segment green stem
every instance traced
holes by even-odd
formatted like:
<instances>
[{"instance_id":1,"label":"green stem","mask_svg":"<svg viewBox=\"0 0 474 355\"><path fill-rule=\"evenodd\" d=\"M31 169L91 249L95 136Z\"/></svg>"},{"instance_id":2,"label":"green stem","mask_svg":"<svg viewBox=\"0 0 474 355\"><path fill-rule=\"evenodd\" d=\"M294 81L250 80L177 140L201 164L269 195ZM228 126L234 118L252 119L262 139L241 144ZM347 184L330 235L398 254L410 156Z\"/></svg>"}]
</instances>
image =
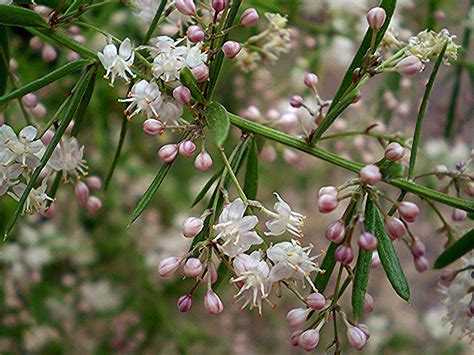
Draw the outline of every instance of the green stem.
<instances>
[{"instance_id":1,"label":"green stem","mask_svg":"<svg viewBox=\"0 0 474 355\"><path fill-rule=\"evenodd\" d=\"M239 195L243 201L247 204L248 204L248 200L231 166L225 154L224 150L221 146L220 149L220 153L224 163L229 175L231 178L236 188Z\"/></svg>"}]
</instances>

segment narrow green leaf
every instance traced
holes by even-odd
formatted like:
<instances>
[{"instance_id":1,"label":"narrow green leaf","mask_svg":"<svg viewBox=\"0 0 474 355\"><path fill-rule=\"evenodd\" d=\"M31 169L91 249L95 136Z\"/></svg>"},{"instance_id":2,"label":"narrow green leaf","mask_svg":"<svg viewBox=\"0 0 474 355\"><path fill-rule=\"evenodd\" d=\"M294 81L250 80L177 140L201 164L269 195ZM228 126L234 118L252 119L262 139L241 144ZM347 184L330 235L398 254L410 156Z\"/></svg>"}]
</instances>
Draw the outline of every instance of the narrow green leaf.
<instances>
[{"instance_id":1,"label":"narrow green leaf","mask_svg":"<svg viewBox=\"0 0 474 355\"><path fill-rule=\"evenodd\" d=\"M381 172L384 179L388 181L389 180L395 179L397 178L401 178L405 176L406 167L402 164L397 162L393 162L388 160L384 160L379 166Z\"/></svg>"},{"instance_id":2,"label":"narrow green leaf","mask_svg":"<svg viewBox=\"0 0 474 355\"><path fill-rule=\"evenodd\" d=\"M211 138L218 147L222 146L226 139L228 135L230 128L230 122L228 113L224 106L216 102L212 102L205 108L204 113L207 121L209 134Z\"/></svg>"},{"instance_id":3,"label":"narrow green leaf","mask_svg":"<svg viewBox=\"0 0 474 355\"><path fill-rule=\"evenodd\" d=\"M471 229L462 237L446 249L436 260L434 264L434 268L437 269L443 268L447 266L460 258L469 252L474 249L474 229Z\"/></svg>"},{"instance_id":4,"label":"narrow green leaf","mask_svg":"<svg viewBox=\"0 0 474 355\"><path fill-rule=\"evenodd\" d=\"M3 95L5 93L8 79L9 67L10 56L9 49L9 45L7 28L0 24L0 95Z\"/></svg>"},{"instance_id":5,"label":"narrow green leaf","mask_svg":"<svg viewBox=\"0 0 474 355\"><path fill-rule=\"evenodd\" d=\"M201 89L199 87L197 82L189 68L186 67L181 70L180 75L180 80L182 84L188 88L191 92L192 97L197 101L197 102L206 104L208 101L204 96Z\"/></svg>"},{"instance_id":6,"label":"narrow green leaf","mask_svg":"<svg viewBox=\"0 0 474 355\"><path fill-rule=\"evenodd\" d=\"M69 74L82 68L91 63L91 61L83 59L81 59L68 63L61 67L56 69L49 73L11 92L4 96L0 97L0 105L4 104L9 101L13 99L20 98L25 95L48 85Z\"/></svg>"},{"instance_id":7,"label":"narrow green leaf","mask_svg":"<svg viewBox=\"0 0 474 355\"><path fill-rule=\"evenodd\" d=\"M257 138L253 137L249 149L249 153L247 159L247 166L244 185L243 189L247 198L254 200L257 196L259 177L259 153L256 139Z\"/></svg>"},{"instance_id":8,"label":"narrow green leaf","mask_svg":"<svg viewBox=\"0 0 474 355\"><path fill-rule=\"evenodd\" d=\"M112 162L105 179L104 182L103 190L106 191L112 179L116 167L121 154L122 148L125 141L126 136L128 129L130 125L130 121L125 117L123 117L122 120L122 124L120 132L119 141L116 148Z\"/></svg>"},{"instance_id":9,"label":"narrow green leaf","mask_svg":"<svg viewBox=\"0 0 474 355\"><path fill-rule=\"evenodd\" d=\"M49 24L37 13L31 10L25 8L9 5L0 5L0 24L11 26L29 27L33 27L48 28Z\"/></svg>"},{"instance_id":10,"label":"narrow green leaf","mask_svg":"<svg viewBox=\"0 0 474 355\"><path fill-rule=\"evenodd\" d=\"M193 201L191 207L193 207L199 203L204 197L215 182L222 174L224 170L224 168L222 168L210 178L197 195Z\"/></svg>"},{"instance_id":11,"label":"narrow green leaf","mask_svg":"<svg viewBox=\"0 0 474 355\"><path fill-rule=\"evenodd\" d=\"M84 120L85 114L91 100L95 85L96 81L97 74L97 70L94 70L93 75L89 81L88 86L74 118L74 124L73 128L71 132L71 136L75 137L78 133L81 126ZM97 69L97 67L94 68Z\"/></svg>"}]
</instances>

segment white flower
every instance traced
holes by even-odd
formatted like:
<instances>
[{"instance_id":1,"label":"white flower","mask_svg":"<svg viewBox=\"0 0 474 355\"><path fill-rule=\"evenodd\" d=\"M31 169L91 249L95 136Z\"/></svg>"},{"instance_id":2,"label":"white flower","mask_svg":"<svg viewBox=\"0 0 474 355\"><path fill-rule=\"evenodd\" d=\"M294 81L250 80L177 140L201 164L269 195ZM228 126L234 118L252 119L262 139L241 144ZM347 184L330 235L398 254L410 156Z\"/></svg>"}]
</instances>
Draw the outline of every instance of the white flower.
<instances>
[{"instance_id":1,"label":"white flower","mask_svg":"<svg viewBox=\"0 0 474 355\"><path fill-rule=\"evenodd\" d=\"M20 163L16 163L9 165L7 162L8 156L2 152L0 152L0 196L4 195L8 189L10 187L19 182L16 180L21 174L22 171Z\"/></svg>"},{"instance_id":2,"label":"white flower","mask_svg":"<svg viewBox=\"0 0 474 355\"><path fill-rule=\"evenodd\" d=\"M173 49L174 51L175 47L175 40L172 38L168 36L159 36L154 38L153 37L150 41L151 45L153 46L149 46L143 47L148 49L153 58L157 56L162 53L166 54L170 54Z\"/></svg>"},{"instance_id":3,"label":"white flower","mask_svg":"<svg viewBox=\"0 0 474 355\"><path fill-rule=\"evenodd\" d=\"M149 22L153 19L156 12L158 8L160 1L158 0L134 0L130 3L134 8L135 9L134 14L138 17L144 22L148 23Z\"/></svg>"},{"instance_id":4,"label":"white flower","mask_svg":"<svg viewBox=\"0 0 474 355\"><path fill-rule=\"evenodd\" d=\"M168 54L164 53L159 54L154 60L153 65L152 72L155 78L161 79L166 82L177 80L179 79L179 71L183 68L184 64L184 60L181 56L177 56L174 52Z\"/></svg>"},{"instance_id":5,"label":"white flower","mask_svg":"<svg viewBox=\"0 0 474 355\"><path fill-rule=\"evenodd\" d=\"M231 280L240 288L239 291L234 297L237 301L242 301L244 302L240 309L244 309L249 303L251 308L257 307L260 315L262 312L262 300L264 300L271 304L267 299L270 293L272 284L269 278L270 273L270 269L267 263L262 260L262 255L261 251L253 251L250 255L244 254L238 254L234 259L233 264L236 275L236 277Z\"/></svg>"},{"instance_id":6,"label":"white flower","mask_svg":"<svg viewBox=\"0 0 474 355\"><path fill-rule=\"evenodd\" d=\"M444 55L444 60L445 64L449 64L450 59L454 61L457 59L457 50L461 47L454 43L455 35L451 36L448 30L443 29L438 33L433 31L425 30L421 32L416 36L409 38L405 51L409 55L416 55L421 60L425 62L429 61L430 57L437 56L439 55L446 42L448 43L446 51Z\"/></svg>"},{"instance_id":7,"label":"white flower","mask_svg":"<svg viewBox=\"0 0 474 355\"><path fill-rule=\"evenodd\" d=\"M70 137L63 140L55 149L52 154L47 166L56 171L62 171L64 179L68 181L68 175L77 176L85 175L87 171L87 166L83 158L84 146L80 147L76 137Z\"/></svg>"},{"instance_id":8,"label":"white flower","mask_svg":"<svg viewBox=\"0 0 474 355\"><path fill-rule=\"evenodd\" d=\"M311 286L315 288L310 277L311 272L321 271L313 260L317 258L318 256L311 257L309 254L313 246L303 247L295 240L291 242L281 242L274 245L267 250L267 255L270 260L274 262L274 266L271 270L270 277L271 281L278 281L291 278L296 279L306 279Z\"/></svg>"},{"instance_id":9,"label":"white flower","mask_svg":"<svg viewBox=\"0 0 474 355\"><path fill-rule=\"evenodd\" d=\"M23 212L31 213L35 211L41 211L45 209L47 201L54 201L46 194L47 186L47 181L48 180L44 179L39 187L35 189L33 188L29 194L26 200L23 208ZM24 183L20 183L12 186L13 193L8 192L14 199L18 201L21 197L26 189L26 185Z\"/></svg>"},{"instance_id":10,"label":"white flower","mask_svg":"<svg viewBox=\"0 0 474 355\"><path fill-rule=\"evenodd\" d=\"M162 104L159 110L159 113L161 120L166 121L175 121L179 119L182 115L183 113L183 106L171 97L167 95L163 95L162 102Z\"/></svg>"},{"instance_id":11,"label":"white flower","mask_svg":"<svg viewBox=\"0 0 474 355\"><path fill-rule=\"evenodd\" d=\"M248 250L253 245L262 243L263 241L254 230L252 231L258 222L257 216L244 216L247 206L240 198L238 198L224 208L219 218L219 223L213 227L219 232L213 241L216 242L220 239L224 244L218 244L218 248L226 255L233 257Z\"/></svg>"},{"instance_id":12,"label":"white flower","mask_svg":"<svg viewBox=\"0 0 474 355\"><path fill-rule=\"evenodd\" d=\"M133 85L131 90L126 99L118 100L121 102L130 102L130 104L125 111L129 119L143 111L146 113L147 117L159 117L158 110L160 107L162 102L161 93L156 83L150 83L146 80L142 80Z\"/></svg>"},{"instance_id":13,"label":"white flower","mask_svg":"<svg viewBox=\"0 0 474 355\"><path fill-rule=\"evenodd\" d=\"M40 159L44 146L41 140L35 140L37 132L36 128L32 126L26 126L20 131L18 137L10 126L6 125L2 125L0 128L0 152L3 152L3 162L6 163L10 160L15 160L25 166L32 168L37 167L40 163Z\"/></svg>"},{"instance_id":14,"label":"white flower","mask_svg":"<svg viewBox=\"0 0 474 355\"><path fill-rule=\"evenodd\" d=\"M270 232L265 232L266 235L272 235L277 236L283 234L287 230L292 234L297 237L302 237L303 235L302 229L305 216L299 213L292 211L290 206L284 201L281 198L277 193L274 193L278 200L278 202L274 204L275 213L271 211L265 210L264 212L274 219L265 223Z\"/></svg>"},{"instance_id":15,"label":"white flower","mask_svg":"<svg viewBox=\"0 0 474 355\"><path fill-rule=\"evenodd\" d=\"M133 64L135 55L130 41L127 37L121 44L118 50L114 44L109 44L104 47L103 52L98 52L97 54L106 71L104 78L108 79L111 74L111 84L113 86L116 76L122 77L127 82L129 82L129 77L135 77L130 68Z\"/></svg>"}]
</instances>

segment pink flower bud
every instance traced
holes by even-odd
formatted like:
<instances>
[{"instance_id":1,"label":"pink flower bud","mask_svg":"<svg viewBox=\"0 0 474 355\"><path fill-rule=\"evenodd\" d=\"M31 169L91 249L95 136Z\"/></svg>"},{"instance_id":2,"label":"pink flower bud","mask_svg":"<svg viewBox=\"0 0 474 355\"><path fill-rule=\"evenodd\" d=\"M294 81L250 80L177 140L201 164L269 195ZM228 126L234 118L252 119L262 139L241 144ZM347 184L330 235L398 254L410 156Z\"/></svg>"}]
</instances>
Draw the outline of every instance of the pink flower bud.
<instances>
[{"instance_id":1,"label":"pink flower bud","mask_svg":"<svg viewBox=\"0 0 474 355\"><path fill-rule=\"evenodd\" d=\"M185 295L184 295L178 298L177 305L177 306L180 311L180 312L185 313L189 311L191 309L192 305L192 296L189 294Z\"/></svg>"},{"instance_id":2,"label":"pink flower bud","mask_svg":"<svg viewBox=\"0 0 474 355\"><path fill-rule=\"evenodd\" d=\"M456 209L453 209L451 217L453 221L457 222L461 222L465 220L467 216L467 212L463 210L455 208Z\"/></svg>"},{"instance_id":3,"label":"pink flower bud","mask_svg":"<svg viewBox=\"0 0 474 355\"><path fill-rule=\"evenodd\" d=\"M341 220L337 220L330 223L325 232L325 236L328 240L338 244L342 242L344 240L345 234L345 225L343 221Z\"/></svg>"},{"instance_id":4,"label":"pink flower bud","mask_svg":"<svg viewBox=\"0 0 474 355\"><path fill-rule=\"evenodd\" d=\"M372 185L381 181L382 177L378 166L370 164L363 167L360 171L360 177L362 181L363 182L367 184Z\"/></svg>"},{"instance_id":5,"label":"pink flower bud","mask_svg":"<svg viewBox=\"0 0 474 355\"><path fill-rule=\"evenodd\" d=\"M358 328L365 334L367 341L370 338L370 334L369 329L367 325L362 323L358 323L360 324L357 324L357 328Z\"/></svg>"},{"instance_id":6,"label":"pink flower bud","mask_svg":"<svg viewBox=\"0 0 474 355\"><path fill-rule=\"evenodd\" d=\"M323 194L325 195L320 196L318 200L318 204L319 210L322 213L327 213L331 212L337 208L338 204L338 199L335 195Z\"/></svg>"},{"instance_id":7,"label":"pink flower bud","mask_svg":"<svg viewBox=\"0 0 474 355\"><path fill-rule=\"evenodd\" d=\"M365 295L364 302L364 306L363 308L364 312L369 313L373 311L374 309L374 300L372 296L370 294L366 293Z\"/></svg>"},{"instance_id":8,"label":"pink flower bud","mask_svg":"<svg viewBox=\"0 0 474 355\"><path fill-rule=\"evenodd\" d=\"M314 292L312 293L306 297L306 301L308 305L311 309L318 310L322 310L325 306L326 301L324 295L318 292Z\"/></svg>"},{"instance_id":9,"label":"pink flower bud","mask_svg":"<svg viewBox=\"0 0 474 355\"><path fill-rule=\"evenodd\" d=\"M412 245L411 248L412 255L415 257L420 257L425 255L426 249L425 245L419 240L415 240Z\"/></svg>"},{"instance_id":10,"label":"pink flower bud","mask_svg":"<svg viewBox=\"0 0 474 355\"><path fill-rule=\"evenodd\" d=\"M45 117L48 113L47 109L46 108L42 103L38 103L32 110L32 112L35 117L40 119Z\"/></svg>"},{"instance_id":11,"label":"pink flower bud","mask_svg":"<svg viewBox=\"0 0 474 355\"><path fill-rule=\"evenodd\" d=\"M295 347L299 346L299 339L302 333L302 330L296 330L292 332L290 339L291 344Z\"/></svg>"},{"instance_id":12,"label":"pink flower bud","mask_svg":"<svg viewBox=\"0 0 474 355\"><path fill-rule=\"evenodd\" d=\"M380 259L379 255L377 251L375 251L372 253L371 264L371 268L375 268L379 266L381 262Z\"/></svg>"},{"instance_id":13,"label":"pink flower bud","mask_svg":"<svg viewBox=\"0 0 474 355\"><path fill-rule=\"evenodd\" d=\"M183 235L188 238L193 238L198 235L201 231L203 227L203 223L202 219L193 217L189 217L184 220L183 225Z\"/></svg>"},{"instance_id":14,"label":"pink flower bud","mask_svg":"<svg viewBox=\"0 0 474 355\"><path fill-rule=\"evenodd\" d=\"M175 159L178 153L178 148L176 144L169 144L162 146L158 152L158 157L166 163L172 163Z\"/></svg>"},{"instance_id":15,"label":"pink flower bud","mask_svg":"<svg viewBox=\"0 0 474 355\"><path fill-rule=\"evenodd\" d=\"M441 180L445 178L447 173L449 172L448 168L444 165L437 165L435 168L436 177Z\"/></svg>"},{"instance_id":16,"label":"pink flower bud","mask_svg":"<svg viewBox=\"0 0 474 355\"><path fill-rule=\"evenodd\" d=\"M299 339L299 345L306 351L311 351L316 348L319 342L319 337L320 339L319 332L315 329L309 329L311 330L307 330L302 333Z\"/></svg>"},{"instance_id":17,"label":"pink flower bud","mask_svg":"<svg viewBox=\"0 0 474 355\"><path fill-rule=\"evenodd\" d=\"M392 240L395 240L399 238L405 234L406 230L405 226L402 221L397 218L393 217L388 217L385 222L385 226L388 234Z\"/></svg>"},{"instance_id":18,"label":"pink flower bud","mask_svg":"<svg viewBox=\"0 0 474 355\"><path fill-rule=\"evenodd\" d=\"M257 12L254 8L248 8L243 12L241 17L240 20L240 24L245 27L254 26L258 22L259 16Z\"/></svg>"},{"instance_id":19,"label":"pink flower bud","mask_svg":"<svg viewBox=\"0 0 474 355\"><path fill-rule=\"evenodd\" d=\"M312 73L306 73L304 77L304 83L307 87L311 88L315 88L318 82L318 78L316 74Z\"/></svg>"},{"instance_id":20,"label":"pink flower bud","mask_svg":"<svg viewBox=\"0 0 474 355\"><path fill-rule=\"evenodd\" d=\"M175 5L178 11L185 15L191 16L196 14L196 8L193 0L175 0Z\"/></svg>"},{"instance_id":21,"label":"pink flower bud","mask_svg":"<svg viewBox=\"0 0 474 355\"><path fill-rule=\"evenodd\" d=\"M405 150L399 143L393 142L387 146L387 147L385 151L385 158L392 161L397 161L404 157L405 151Z\"/></svg>"},{"instance_id":22,"label":"pink flower bud","mask_svg":"<svg viewBox=\"0 0 474 355\"><path fill-rule=\"evenodd\" d=\"M181 85L181 86L176 87L173 91L173 96L176 100L178 102L184 105L189 106L189 105L191 101L191 94L190 90L186 87Z\"/></svg>"},{"instance_id":23,"label":"pink flower bud","mask_svg":"<svg viewBox=\"0 0 474 355\"><path fill-rule=\"evenodd\" d=\"M382 27L386 19L386 13L384 9L380 7L375 7L368 11L367 16L367 20L369 25L372 30L377 31Z\"/></svg>"},{"instance_id":24,"label":"pink flower bud","mask_svg":"<svg viewBox=\"0 0 474 355\"><path fill-rule=\"evenodd\" d=\"M55 215L56 211L55 204L56 203L52 202L49 207L44 209L45 210L40 210L40 212L41 216L48 219L52 219Z\"/></svg>"},{"instance_id":25,"label":"pink flower bud","mask_svg":"<svg viewBox=\"0 0 474 355\"><path fill-rule=\"evenodd\" d=\"M55 133L54 131L50 130L49 130L45 132L41 138L41 142L42 141L44 145L49 145Z\"/></svg>"},{"instance_id":26,"label":"pink flower bud","mask_svg":"<svg viewBox=\"0 0 474 355\"><path fill-rule=\"evenodd\" d=\"M420 257L415 257L414 261L415 267L418 273L422 273L428 270L429 266L429 263L427 259L423 256L418 256Z\"/></svg>"},{"instance_id":27,"label":"pink flower bud","mask_svg":"<svg viewBox=\"0 0 474 355\"><path fill-rule=\"evenodd\" d=\"M202 270L203 270L203 266L199 259L195 258L189 258L186 262L183 268L183 271L186 276L191 277L196 277L201 274Z\"/></svg>"},{"instance_id":28,"label":"pink flower bud","mask_svg":"<svg viewBox=\"0 0 474 355\"><path fill-rule=\"evenodd\" d=\"M203 82L208 80L209 78L209 69L206 64L202 64L192 69L192 71L193 75L198 82Z\"/></svg>"},{"instance_id":29,"label":"pink flower bud","mask_svg":"<svg viewBox=\"0 0 474 355\"><path fill-rule=\"evenodd\" d=\"M363 232L359 237L357 243L358 241L358 246L362 249L369 251L370 250L375 250L377 246L377 238L372 234L367 232Z\"/></svg>"},{"instance_id":30,"label":"pink flower bud","mask_svg":"<svg viewBox=\"0 0 474 355\"><path fill-rule=\"evenodd\" d=\"M300 156L295 151L290 149L284 148L283 153L283 160L288 164L295 164L299 162L300 158Z\"/></svg>"},{"instance_id":31,"label":"pink flower bud","mask_svg":"<svg viewBox=\"0 0 474 355\"><path fill-rule=\"evenodd\" d=\"M211 284L214 284L218 279L218 273L215 264L212 262L211 262L208 270L210 270L207 272L210 272ZM207 279L206 277L206 281L207 283ZM207 273L206 274L207 276Z\"/></svg>"},{"instance_id":32,"label":"pink flower bud","mask_svg":"<svg viewBox=\"0 0 474 355\"><path fill-rule=\"evenodd\" d=\"M337 261L347 265L351 263L354 257L354 253L350 245L346 244L344 244L337 247L335 254L335 258Z\"/></svg>"},{"instance_id":33,"label":"pink flower bud","mask_svg":"<svg viewBox=\"0 0 474 355\"><path fill-rule=\"evenodd\" d=\"M143 126L143 131L148 135L153 135L162 134L164 130L164 126L159 120L153 119L148 119L144 121Z\"/></svg>"},{"instance_id":34,"label":"pink flower bud","mask_svg":"<svg viewBox=\"0 0 474 355\"><path fill-rule=\"evenodd\" d=\"M418 73L422 70L423 66L423 65L419 58L413 55L411 55L407 57L398 62L395 66L395 68L400 74L405 75L413 75Z\"/></svg>"},{"instance_id":35,"label":"pink flower bud","mask_svg":"<svg viewBox=\"0 0 474 355\"><path fill-rule=\"evenodd\" d=\"M69 51L66 56L68 61L72 62L73 61L79 60L81 58L79 54L75 52Z\"/></svg>"},{"instance_id":36,"label":"pink flower bud","mask_svg":"<svg viewBox=\"0 0 474 355\"><path fill-rule=\"evenodd\" d=\"M73 36L74 40L75 40L81 44L84 45L86 44L86 38L83 36L79 34Z\"/></svg>"},{"instance_id":37,"label":"pink flower bud","mask_svg":"<svg viewBox=\"0 0 474 355\"><path fill-rule=\"evenodd\" d=\"M57 58L57 54L55 48L48 44L45 44L42 50L41 54L44 61L48 62L52 62L56 60Z\"/></svg>"},{"instance_id":38,"label":"pink flower bud","mask_svg":"<svg viewBox=\"0 0 474 355\"><path fill-rule=\"evenodd\" d=\"M196 145L191 141L190 140L186 140L181 142L178 149L180 154L186 157L191 157L193 156L196 149Z\"/></svg>"},{"instance_id":39,"label":"pink flower bud","mask_svg":"<svg viewBox=\"0 0 474 355\"><path fill-rule=\"evenodd\" d=\"M181 259L177 257L168 257L160 262L158 266L158 271L160 276L163 277L169 277L173 275L179 267L181 262Z\"/></svg>"},{"instance_id":40,"label":"pink flower bud","mask_svg":"<svg viewBox=\"0 0 474 355\"><path fill-rule=\"evenodd\" d=\"M37 106L38 102L36 95L32 94L33 93L29 93L22 97L22 101L23 103L26 107L31 109Z\"/></svg>"},{"instance_id":41,"label":"pink flower bud","mask_svg":"<svg viewBox=\"0 0 474 355\"><path fill-rule=\"evenodd\" d=\"M292 97L290 101L290 105L295 108L297 108L301 107L303 102L303 98L300 96L296 95Z\"/></svg>"},{"instance_id":42,"label":"pink flower bud","mask_svg":"<svg viewBox=\"0 0 474 355\"><path fill-rule=\"evenodd\" d=\"M204 305L206 310L211 314L212 314L216 315L222 313L224 309L223 303L222 302L216 293L209 289L206 293L204 300Z\"/></svg>"},{"instance_id":43,"label":"pink flower bud","mask_svg":"<svg viewBox=\"0 0 474 355\"><path fill-rule=\"evenodd\" d=\"M38 52L42 50L44 43L39 37L34 36L34 37L31 38L29 42L29 46L35 51L39 51Z\"/></svg>"},{"instance_id":44,"label":"pink flower bud","mask_svg":"<svg viewBox=\"0 0 474 355\"><path fill-rule=\"evenodd\" d=\"M197 43L203 41L205 37L205 33L199 26L193 25L189 27L187 31L187 36L189 40L193 43Z\"/></svg>"},{"instance_id":45,"label":"pink flower bud","mask_svg":"<svg viewBox=\"0 0 474 355\"><path fill-rule=\"evenodd\" d=\"M227 6L228 2L228 0L212 0L212 6L214 10L218 13L222 11Z\"/></svg>"},{"instance_id":46,"label":"pink flower bud","mask_svg":"<svg viewBox=\"0 0 474 355\"><path fill-rule=\"evenodd\" d=\"M463 190L466 195L472 197L474 197L474 182L465 182L464 185Z\"/></svg>"},{"instance_id":47,"label":"pink flower bud","mask_svg":"<svg viewBox=\"0 0 474 355\"><path fill-rule=\"evenodd\" d=\"M206 171L210 169L212 167L213 163L211 156L205 151L199 153L195 160L194 164L197 169L201 171Z\"/></svg>"},{"instance_id":48,"label":"pink flower bud","mask_svg":"<svg viewBox=\"0 0 474 355\"><path fill-rule=\"evenodd\" d=\"M78 200L80 204L85 205L86 205L89 198L90 193L89 189L85 183L81 181L80 181L76 184L75 189L75 193Z\"/></svg>"},{"instance_id":49,"label":"pink flower bud","mask_svg":"<svg viewBox=\"0 0 474 355\"><path fill-rule=\"evenodd\" d=\"M292 327L298 327L302 326L305 322L308 315L311 310L312 309L297 308L296 309L290 310L287 314L287 320L288 324Z\"/></svg>"},{"instance_id":50,"label":"pink flower bud","mask_svg":"<svg viewBox=\"0 0 474 355\"><path fill-rule=\"evenodd\" d=\"M365 345L367 341L367 337L363 331L357 327L349 325L347 331L347 335L348 341L350 345L351 346L358 350L361 350Z\"/></svg>"},{"instance_id":51,"label":"pink flower bud","mask_svg":"<svg viewBox=\"0 0 474 355\"><path fill-rule=\"evenodd\" d=\"M416 204L411 202L404 201L400 203L398 207L398 211L400 215L405 221L410 223L415 221L416 218L420 212L419 208Z\"/></svg>"},{"instance_id":52,"label":"pink flower bud","mask_svg":"<svg viewBox=\"0 0 474 355\"><path fill-rule=\"evenodd\" d=\"M96 191L100 190L102 186L102 182L100 178L97 176L91 176L87 178L86 178L85 182L92 190L96 190Z\"/></svg>"},{"instance_id":53,"label":"pink flower bud","mask_svg":"<svg viewBox=\"0 0 474 355\"><path fill-rule=\"evenodd\" d=\"M449 268L445 268L442 272L440 279L445 282L450 282L454 280L457 274L456 270Z\"/></svg>"},{"instance_id":54,"label":"pink flower bud","mask_svg":"<svg viewBox=\"0 0 474 355\"><path fill-rule=\"evenodd\" d=\"M74 120L72 120L68 125L66 129L66 132L70 134L71 133L73 129L75 124Z\"/></svg>"},{"instance_id":55,"label":"pink flower bud","mask_svg":"<svg viewBox=\"0 0 474 355\"><path fill-rule=\"evenodd\" d=\"M332 186L327 186L320 188L320 190L318 192L318 197L320 197L323 195L327 194L335 196L338 196L338 191L336 187Z\"/></svg>"},{"instance_id":56,"label":"pink flower bud","mask_svg":"<svg viewBox=\"0 0 474 355\"><path fill-rule=\"evenodd\" d=\"M94 196L90 196L87 201L87 209L88 209L90 213L94 214L98 212L102 207L102 202L98 197Z\"/></svg>"},{"instance_id":57,"label":"pink flower bud","mask_svg":"<svg viewBox=\"0 0 474 355\"><path fill-rule=\"evenodd\" d=\"M239 43L234 41L228 41L224 43L222 47L222 50L224 54L227 58L232 59L237 56L241 49L241 47Z\"/></svg>"}]
</instances>

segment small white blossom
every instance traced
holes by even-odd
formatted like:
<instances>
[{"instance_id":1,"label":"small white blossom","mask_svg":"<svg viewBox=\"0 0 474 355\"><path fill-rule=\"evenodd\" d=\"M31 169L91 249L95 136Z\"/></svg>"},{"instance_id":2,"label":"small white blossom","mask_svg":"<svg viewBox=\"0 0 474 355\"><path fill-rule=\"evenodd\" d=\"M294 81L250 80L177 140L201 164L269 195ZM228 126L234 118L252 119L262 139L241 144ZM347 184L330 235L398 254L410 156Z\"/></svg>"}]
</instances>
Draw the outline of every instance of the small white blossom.
<instances>
[{"instance_id":1,"label":"small white blossom","mask_svg":"<svg viewBox=\"0 0 474 355\"><path fill-rule=\"evenodd\" d=\"M135 15L140 18L143 22L148 23L153 19L158 8L160 1L158 0L132 0L131 4L135 11L134 12Z\"/></svg>"},{"instance_id":2,"label":"small white blossom","mask_svg":"<svg viewBox=\"0 0 474 355\"><path fill-rule=\"evenodd\" d=\"M47 201L54 201L46 194L47 186L47 181L48 180L44 179L39 187L32 189L28 196L26 200L23 208L23 212L30 213L37 211L43 211L46 207ZM9 192L10 196L16 200L19 201L25 190L27 186L23 183L18 183L12 187L13 193Z\"/></svg>"},{"instance_id":3,"label":"small white blossom","mask_svg":"<svg viewBox=\"0 0 474 355\"><path fill-rule=\"evenodd\" d=\"M129 77L135 77L130 68L133 64L135 54L130 41L127 37L121 44L118 50L114 44L109 44L104 47L103 52L98 52L97 54L106 71L104 78L108 79L111 74L111 84L113 86L116 76L122 77L127 82L129 82Z\"/></svg>"},{"instance_id":4,"label":"small white blossom","mask_svg":"<svg viewBox=\"0 0 474 355\"><path fill-rule=\"evenodd\" d=\"M70 137L63 140L55 149L52 154L47 166L55 171L62 171L64 179L67 181L69 176L81 176L86 174L87 170L87 166L83 158L84 146L81 147L75 137Z\"/></svg>"},{"instance_id":5,"label":"small white blossom","mask_svg":"<svg viewBox=\"0 0 474 355\"><path fill-rule=\"evenodd\" d=\"M269 215L273 219L265 223L270 232L265 232L266 235L270 235L277 236L283 234L287 230L292 234L297 237L303 236L302 228L303 226L305 216L299 213L292 211L290 206L284 201L281 198L277 193L274 193L278 200L274 205L275 212L264 210L265 213Z\"/></svg>"},{"instance_id":6,"label":"small white blossom","mask_svg":"<svg viewBox=\"0 0 474 355\"><path fill-rule=\"evenodd\" d=\"M461 47L454 43L455 36L450 34L446 28L437 33L433 31L425 30L421 32L416 36L409 38L405 51L409 55L416 55L421 61L425 62L429 61L430 57L437 56L439 55L446 42L448 43L444 56L444 62L448 65L450 59L454 61L457 59L457 50Z\"/></svg>"},{"instance_id":7,"label":"small white blossom","mask_svg":"<svg viewBox=\"0 0 474 355\"><path fill-rule=\"evenodd\" d=\"M44 146L41 140L35 140L37 133L37 129L32 126L26 126L19 132L18 137L10 126L6 125L2 125L0 128L0 153L3 153L3 162L6 163L9 161L16 161L31 168L37 167L40 163L40 158L44 148Z\"/></svg>"},{"instance_id":8,"label":"small white blossom","mask_svg":"<svg viewBox=\"0 0 474 355\"><path fill-rule=\"evenodd\" d=\"M118 100L122 102L130 103L125 112L129 119L143 111L146 113L147 117L159 117L158 111L162 103L161 93L156 83L150 83L144 79L134 84L126 99Z\"/></svg>"},{"instance_id":9,"label":"small white blossom","mask_svg":"<svg viewBox=\"0 0 474 355\"><path fill-rule=\"evenodd\" d=\"M21 174L22 170L19 163L10 164L10 166L7 161L8 160L8 156L0 151L0 196L4 195L10 187L18 183L18 178Z\"/></svg>"}]
</instances>

